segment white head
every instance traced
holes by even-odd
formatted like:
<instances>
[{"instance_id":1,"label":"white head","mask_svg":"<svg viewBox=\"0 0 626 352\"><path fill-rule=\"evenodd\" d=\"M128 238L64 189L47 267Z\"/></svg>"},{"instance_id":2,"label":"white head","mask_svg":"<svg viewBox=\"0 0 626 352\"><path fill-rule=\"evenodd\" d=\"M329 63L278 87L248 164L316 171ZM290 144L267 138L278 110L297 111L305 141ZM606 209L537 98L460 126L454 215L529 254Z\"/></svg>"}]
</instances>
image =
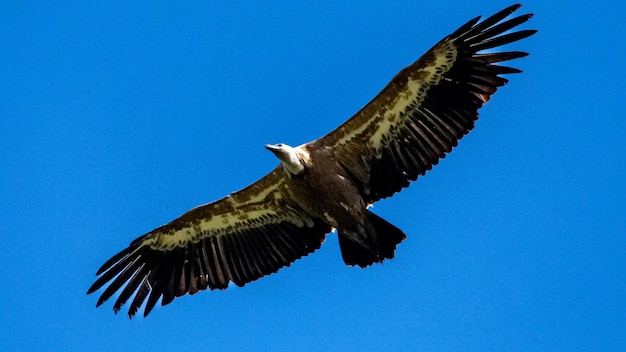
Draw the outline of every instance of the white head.
<instances>
[{"instance_id":1,"label":"white head","mask_svg":"<svg viewBox=\"0 0 626 352\"><path fill-rule=\"evenodd\" d=\"M299 150L290 146L285 144L280 143L274 145L270 144L266 144L264 147L274 153L281 161L285 169L291 173L295 175L299 175L303 173L305 169L305 166L301 158Z\"/></svg>"}]
</instances>

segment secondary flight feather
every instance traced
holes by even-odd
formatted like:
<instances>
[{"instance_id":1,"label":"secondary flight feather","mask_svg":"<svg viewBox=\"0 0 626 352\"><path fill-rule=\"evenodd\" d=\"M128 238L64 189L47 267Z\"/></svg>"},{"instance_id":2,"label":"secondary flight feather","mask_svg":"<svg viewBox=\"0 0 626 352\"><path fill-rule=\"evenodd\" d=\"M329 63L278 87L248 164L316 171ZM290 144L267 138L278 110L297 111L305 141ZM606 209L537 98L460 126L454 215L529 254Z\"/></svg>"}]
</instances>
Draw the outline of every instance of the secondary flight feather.
<instances>
[{"instance_id":1,"label":"secondary flight feather","mask_svg":"<svg viewBox=\"0 0 626 352\"><path fill-rule=\"evenodd\" d=\"M131 242L129 246L104 263L97 273L98 277L87 293L92 293L105 287L97 303L98 307L119 291L113 307L116 313L132 298L128 313L131 318L145 302L144 316L148 315L160 299L162 305L170 304L174 298L207 289L226 289L230 282L240 286L272 273L319 248L329 232L336 228L343 260L348 265L368 266L394 257L396 247L406 236L404 232L367 209L374 202L394 194L425 173L457 145L458 141L474 127L478 111L507 80L500 75L522 72L498 63L524 57L528 53L517 51L493 51L498 47L526 38L537 31L533 30L509 31L531 18L531 13L504 20L521 6L513 5L482 21L477 16L435 45L418 60L398 73L374 99L341 126L320 139L295 147L282 144L266 145L280 160L279 166L255 183L222 199L193 209L167 224L153 230Z\"/></svg>"}]
</instances>

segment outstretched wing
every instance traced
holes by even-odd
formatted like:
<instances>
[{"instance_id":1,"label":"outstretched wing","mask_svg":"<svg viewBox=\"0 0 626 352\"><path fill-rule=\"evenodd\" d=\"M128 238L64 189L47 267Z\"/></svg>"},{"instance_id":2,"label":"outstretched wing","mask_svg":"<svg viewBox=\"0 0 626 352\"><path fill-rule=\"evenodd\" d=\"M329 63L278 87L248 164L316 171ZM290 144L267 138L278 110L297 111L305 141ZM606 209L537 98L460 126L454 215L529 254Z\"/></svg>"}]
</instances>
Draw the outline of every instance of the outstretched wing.
<instances>
[{"instance_id":1,"label":"outstretched wing","mask_svg":"<svg viewBox=\"0 0 626 352\"><path fill-rule=\"evenodd\" d=\"M500 22L521 6L513 5L480 22L478 17L470 21L437 44L418 60L398 73L386 87L366 106L341 126L324 137L311 143L316 147L332 148L337 159L353 176L360 184L364 199L370 203L392 195L426 172L457 145L458 141L473 128L478 116L478 109L486 103L499 87L507 83L500 75L522 72L515 68L496 65L496 63L523 57L528 53L516 51L479 53L484 50L491 49L520 40L534 34L536 30L522 30L507 34L503 33L527 21L532 15L524 15Z\"/></svg>"},{"instance_id":2,"label":"outstretched wing","mask_svg":"<svg viewBox=\"0 0 626 352\"><path fill-rule=\"evenodd\" d=\"M240 286L272 273L319 248L331 228L322 221L311 217L291 201L284 186L284 170L280 166L265 177L244 189L215 202L195 208L170 223L160 227L136 239L126 248L107 261L96 273L100 276L88 290L89 294L108 284L98 301L98 307L123 287L114 305L116 314L131 296L135 294L129 309L129 317L133 316L147 298L144 316L148 315L161 296L163 305L168 304L176 297L206 289L225 289L230 281Z\"/></svg>"}]
</instances>

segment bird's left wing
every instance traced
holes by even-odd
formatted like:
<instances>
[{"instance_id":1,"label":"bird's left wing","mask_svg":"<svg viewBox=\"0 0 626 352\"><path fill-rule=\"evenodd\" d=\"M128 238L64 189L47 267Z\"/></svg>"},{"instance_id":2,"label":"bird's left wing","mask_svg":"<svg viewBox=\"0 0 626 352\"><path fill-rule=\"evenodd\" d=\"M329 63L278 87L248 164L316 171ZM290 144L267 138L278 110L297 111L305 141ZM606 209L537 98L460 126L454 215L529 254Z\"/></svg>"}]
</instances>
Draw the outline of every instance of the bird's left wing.
<instances>
[{"instance_id":1,"label":"bird's left wing","mask_svg":"<svg viewBox=\"0 0 626 352\"><path fill-rule=\"evenodd\" d=\"M517 51L483 52L531 36L536 30L522 30L510 33L503 33L527 21L532 15L523 15L502 21L521 6L513 5L480 22L480 17L473 19L439 42L418 60L398 73L386 87L367 105L342 125L327 135L310 143L316 148L327 148L333 151L336 158L346 169L360 186L363 197L369 203L390 196L427 171L456 146L459 140L474 127L474 123L478 116L478 111L507 80L499 75L522 72L515 68L497 65L497 63L523 57L526 53Z\"/></svg>"},{"instance_id":2,"label":"bird's left wing","mask_svg":"<svg viewBox=\"0 0 626 352\"><path fill-rule=\"evenodd\" d=\"M135 293L129 309L129 317L133 316L147 298L144 316L148 315L161 296L161 304L166 305L176 297L206 289L225 289L230 281L240 286L272 273L319 248L331 228L321 220L311 217L288 198L289 191L285 188L283 167L279 166L269 174L255 183L218 201L192 209L177 219L136 239L126 248L107 261L96 273L100 276L87 292L92 293L109 283L97 303L97 307L123 287L114 305L115 313Z\"/></svg>"}]
</instances>

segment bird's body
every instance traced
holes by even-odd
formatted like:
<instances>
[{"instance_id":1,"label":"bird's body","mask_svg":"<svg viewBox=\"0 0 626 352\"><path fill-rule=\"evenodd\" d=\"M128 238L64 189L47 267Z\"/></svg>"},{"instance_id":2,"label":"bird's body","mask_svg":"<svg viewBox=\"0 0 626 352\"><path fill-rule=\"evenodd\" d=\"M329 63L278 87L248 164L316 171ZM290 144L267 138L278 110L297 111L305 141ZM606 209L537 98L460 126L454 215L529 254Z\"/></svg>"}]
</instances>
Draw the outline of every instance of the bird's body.
<instances>
[{"instance_id":1,"label":"bird's body","mask_svg":"<svg viewBox=\"0 0 626 352\"><path fill-rule=\"evenodd\" d=\"M342 169L329 150L325 149L314 149L309 152L305 151L308 156L304 162L305 170L301 175L287 175L288 192L297 204L301 206L304 211L314 217L324 219L333 228L353 227L353 223L361 217L365 205L355 185L350 179L346 171ZM302 149L307 149L305 145Z\"/></svg>"},{"instance_id":2,"label":"bird's body","mask_svg":"<svg viewBox=\"0 0 626 352\"><path fill-rule=\"evenodd\" d=\"M482 50L491 49L526 38L536 32L532 30L503 33L527 21L532 15L523 15L502 21L520 6L515 4L480 22L476 17L439 42L417 61L399 72L375 98L341 126L320 139L293 148L285 144L265 145L282 163L259 181L222 199L193 209L171 222L155 229L131 242L130 246L109 259L96 273L100 276L87 292L91 293L108 284L96 305L101 304L121 289L114 306L116 312L134 295L128 314L132 317L145 301L144 316L148 314L159 300L164 306L178 296L207 289L224 289L232 282L240 286L272 273L319 248L329 232L336 228L344 263L364 267L394 257L396 246L407 237L401 230L368 210L370 205L401 190L426 172L457 145L458 141L473 128L480 108L507 80L499 75L522 72L515 68L497 65L497 63L527 56L524 52L512 51L481 53Z\"/></svg>"},{"instance_id":3,"label":"bird's body","mask_svg":"<svg viewBox=\"0 0 626 352\"><path fill-rule=\"evenodd\" d=\"M377 217L367 210L370 204L366 203L359 189L358 184L346 169L335 157L331 148L317 146L313 144L306 144L292 149L294 154L300 156L304 169L300 174L292 174L288 167L284 167L286 189L285 193L300 207L308 214L316 218L322 219L331 227L337 229L344 261L349 265L357 265L364 267L376 262L392 258L396 245L406 237L403 232L385 221ZM374 216L380 221L371 221Z\"/></svg>"}]
</instances>

